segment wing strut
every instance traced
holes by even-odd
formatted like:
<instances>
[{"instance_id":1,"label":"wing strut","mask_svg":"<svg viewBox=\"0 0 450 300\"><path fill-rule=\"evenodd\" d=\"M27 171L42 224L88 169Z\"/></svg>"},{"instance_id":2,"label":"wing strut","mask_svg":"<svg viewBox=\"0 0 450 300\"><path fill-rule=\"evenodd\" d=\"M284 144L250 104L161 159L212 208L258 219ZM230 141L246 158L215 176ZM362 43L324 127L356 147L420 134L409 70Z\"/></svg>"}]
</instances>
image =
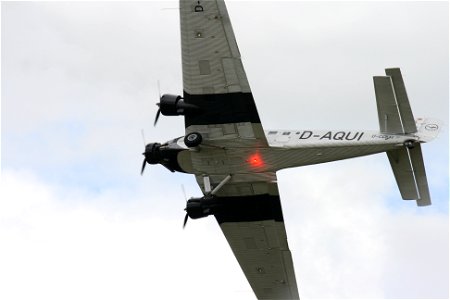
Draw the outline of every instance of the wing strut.
<instances>
[{"instance_id":1,"label":"wing strut","mask_svg":"<svg viewBox=\"0 0 450 300\"><path fill-rule=\"evenodd\" d=\"M231 174L229 174L212 190L211 195L215 195L231 178Z\"/></svg>"},{"instance_id":2,"label":"wing strut","mask_svg":"<svg viewBox=\"0 0 450 300\"><path fill-rule=\"evenodd\" d=\"M208 175L204 175L203 177L203 181L204 185L205 193L207 196L215 195L231 178L232 176L233 175L229 174L213 189L211 190L212 186L211 188L210 178Z\"/></svg>"}]
</instances>

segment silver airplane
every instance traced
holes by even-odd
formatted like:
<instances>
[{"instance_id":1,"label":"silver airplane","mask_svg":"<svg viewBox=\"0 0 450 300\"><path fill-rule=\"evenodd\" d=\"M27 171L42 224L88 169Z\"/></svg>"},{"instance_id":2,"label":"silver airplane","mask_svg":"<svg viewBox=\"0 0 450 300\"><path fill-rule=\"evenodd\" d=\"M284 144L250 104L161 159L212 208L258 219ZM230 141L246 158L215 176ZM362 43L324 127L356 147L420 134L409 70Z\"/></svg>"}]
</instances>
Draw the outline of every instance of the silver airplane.
<instances>
[{"instance_id":1,"label":"silver airplane","mask_svg":"<svg viewBox=\"0 0 450 300\"><path fill-rule=\"evenodd\" d=\"M299 299L298 291L291 253L288 246L277 182L276 172L282 169L316 164L386 152L403 199L416 200L417 206L426 206L431 204L420 144L430 141L437 136L441 123L435 119L413 117L401 72L398 68L385 69L385 76L374 76L374 82L380 130L376 131L356 130L347 131L331 130L274 130L264 131L256 107L241 59L227 10L223 0L180 0L181 47L183 78L183 96L167 94L160 97L159 107L155 120L155 126L160 114L171 116L184 115L185 125L185 136L163 143L151 143L146 146L141 174L147 164L160 164L172 171L194 174L203 193L202 197L187 200L184 227L188 219L196 219L213 215L216 219L255 294L258 299Z\"/></svg>"}]
</instances>

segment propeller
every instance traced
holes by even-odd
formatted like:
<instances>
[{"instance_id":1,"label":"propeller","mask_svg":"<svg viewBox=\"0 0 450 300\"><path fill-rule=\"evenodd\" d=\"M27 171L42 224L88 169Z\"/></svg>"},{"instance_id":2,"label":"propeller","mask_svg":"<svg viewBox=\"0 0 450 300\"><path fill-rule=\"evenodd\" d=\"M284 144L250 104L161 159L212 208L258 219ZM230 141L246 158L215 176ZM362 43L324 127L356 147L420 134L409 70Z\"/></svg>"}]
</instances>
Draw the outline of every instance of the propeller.
<instances>
[{"instance_id":1,"label":"propeller","mask_svg":"<svg viewBox=\"0 0 450 300\"><path fill-rule=\"evenodd\" d=\"M145 136L144 129L141 129L141 135L143 140L144 148L146 147L146 141ZM146 159L144 156L144 158L141 170L141 176L143 175L146 164ZM145 152L143 154L145 157Z\"/></svg>"},{"instance_id":2,"label":"propeller","mask_svg":"<svg viewBox=\"0 0 450 300\"><path fill-rule=\"evenodd\" d=\"M186 211L186 213L183 224L183 229L184 229L188 220L188 216L189 218L187 211L187 206L184 210ZM183 184L182 183L181 187L185 201L186 201L186 203L188 202L185 189Z\"/></svg>"},{"instance_id":3,"label":"propeller","mask_svg":"<svg viewBox=\"0 0 450 300\"><path fill-rule=\"evenodd\" d=\"M146 163L146 158L144 158L141 170L141 177L143 174L145 169Z\"/></svg>"},{"instance_id":4,"label":"propeller","mask_svg":"<svg viewBox=\"0 0 450 300\"><path fill-rule=\"evenodd\" d=\"M143 142L144 148L146 147L146 140L145 135L143 127L141 130L141 134Z\"/></svg>"},{"instance_id":5,"label":"propeller","mask_svg":"<svg viewBox=\"0 0 450 300\"><path fill-rule=\"evenodd\" d=\"M154 121L154 127L155 127L157 123L160 116L161 111L160 107L160 103L155 104L158 106L158 110Z\"/></svg>"},{"instance_id":6,"label":"propeller","mask_svg":"<svg viewBox=\"0 0 450 300\"><path fill-rule=\"evenodd\" d=\"M158 105L158 110L155 117L154 125L155 127L159 119L161 111L160 104L161 103L156 103L157 107ZM158 97L159 101L161 101L161 97L160 84L159 80L157 81L158 93Z\"/></svg>"},{"instance_id":7,"label":"propeller","mask_svg":"<svg viewBox=\"0 0 450 300\"><path fill-rule=\"evenodd\" d=\"M186 213L183 224L183 230L185 227L189 217L188 214L189 213Z\"/></svg>"}]
</instances>

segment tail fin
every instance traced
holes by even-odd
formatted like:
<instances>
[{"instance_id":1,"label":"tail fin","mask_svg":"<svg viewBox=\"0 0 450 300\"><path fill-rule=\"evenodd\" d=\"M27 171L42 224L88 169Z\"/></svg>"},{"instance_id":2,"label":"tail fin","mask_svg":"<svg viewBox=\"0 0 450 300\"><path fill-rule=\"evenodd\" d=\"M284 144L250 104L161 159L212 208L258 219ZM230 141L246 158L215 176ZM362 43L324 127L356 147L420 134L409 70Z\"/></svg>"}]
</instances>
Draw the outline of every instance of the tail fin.
<instances>
[{"instance_id":1,"label":"tail fin","mask_svg":"<svg viewBox=\"0 0 450 300\"><path fill-rule=\"evenodd\" d=\"M410 134L418 132L409 102L401 72L399 68L385 69L386 76L374 76L374 82L380 128L381 133L396 134ZM396 181L403 199L408 200L417 200L417 206L424 206L431 205L430 197L420 144L416 142L412 148L405 147L389 151L387 153ZM422 129L422 123L419 129Z\"/></svg>"}]
</instances>

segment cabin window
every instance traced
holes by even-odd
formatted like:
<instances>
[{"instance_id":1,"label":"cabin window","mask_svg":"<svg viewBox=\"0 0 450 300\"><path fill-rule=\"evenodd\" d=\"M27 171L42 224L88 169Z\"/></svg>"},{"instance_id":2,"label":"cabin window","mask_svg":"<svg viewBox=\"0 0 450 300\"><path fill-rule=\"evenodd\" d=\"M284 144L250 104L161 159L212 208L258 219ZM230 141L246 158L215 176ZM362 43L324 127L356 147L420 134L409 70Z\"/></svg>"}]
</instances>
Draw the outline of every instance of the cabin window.
<instances>
[{"instance_id":1,"label":"cabin window","mask_svg":"<svg viewBox=\"0 0 450 300\"><path fill-rule=\"evenodd\" d=\"M269 133L269 135L273 135L277 134L277 131L269 131L268 135Z\"/></svg>"},{"instance_id":2,"label":"cabin window","mask_svg":"<svg viewBox=\"0 0 450 300\"><path fill-rule=\"evenodd\" d=\"M290 132L283 132L282 135L290 135Z\"/></svg>"}]
</instances>

